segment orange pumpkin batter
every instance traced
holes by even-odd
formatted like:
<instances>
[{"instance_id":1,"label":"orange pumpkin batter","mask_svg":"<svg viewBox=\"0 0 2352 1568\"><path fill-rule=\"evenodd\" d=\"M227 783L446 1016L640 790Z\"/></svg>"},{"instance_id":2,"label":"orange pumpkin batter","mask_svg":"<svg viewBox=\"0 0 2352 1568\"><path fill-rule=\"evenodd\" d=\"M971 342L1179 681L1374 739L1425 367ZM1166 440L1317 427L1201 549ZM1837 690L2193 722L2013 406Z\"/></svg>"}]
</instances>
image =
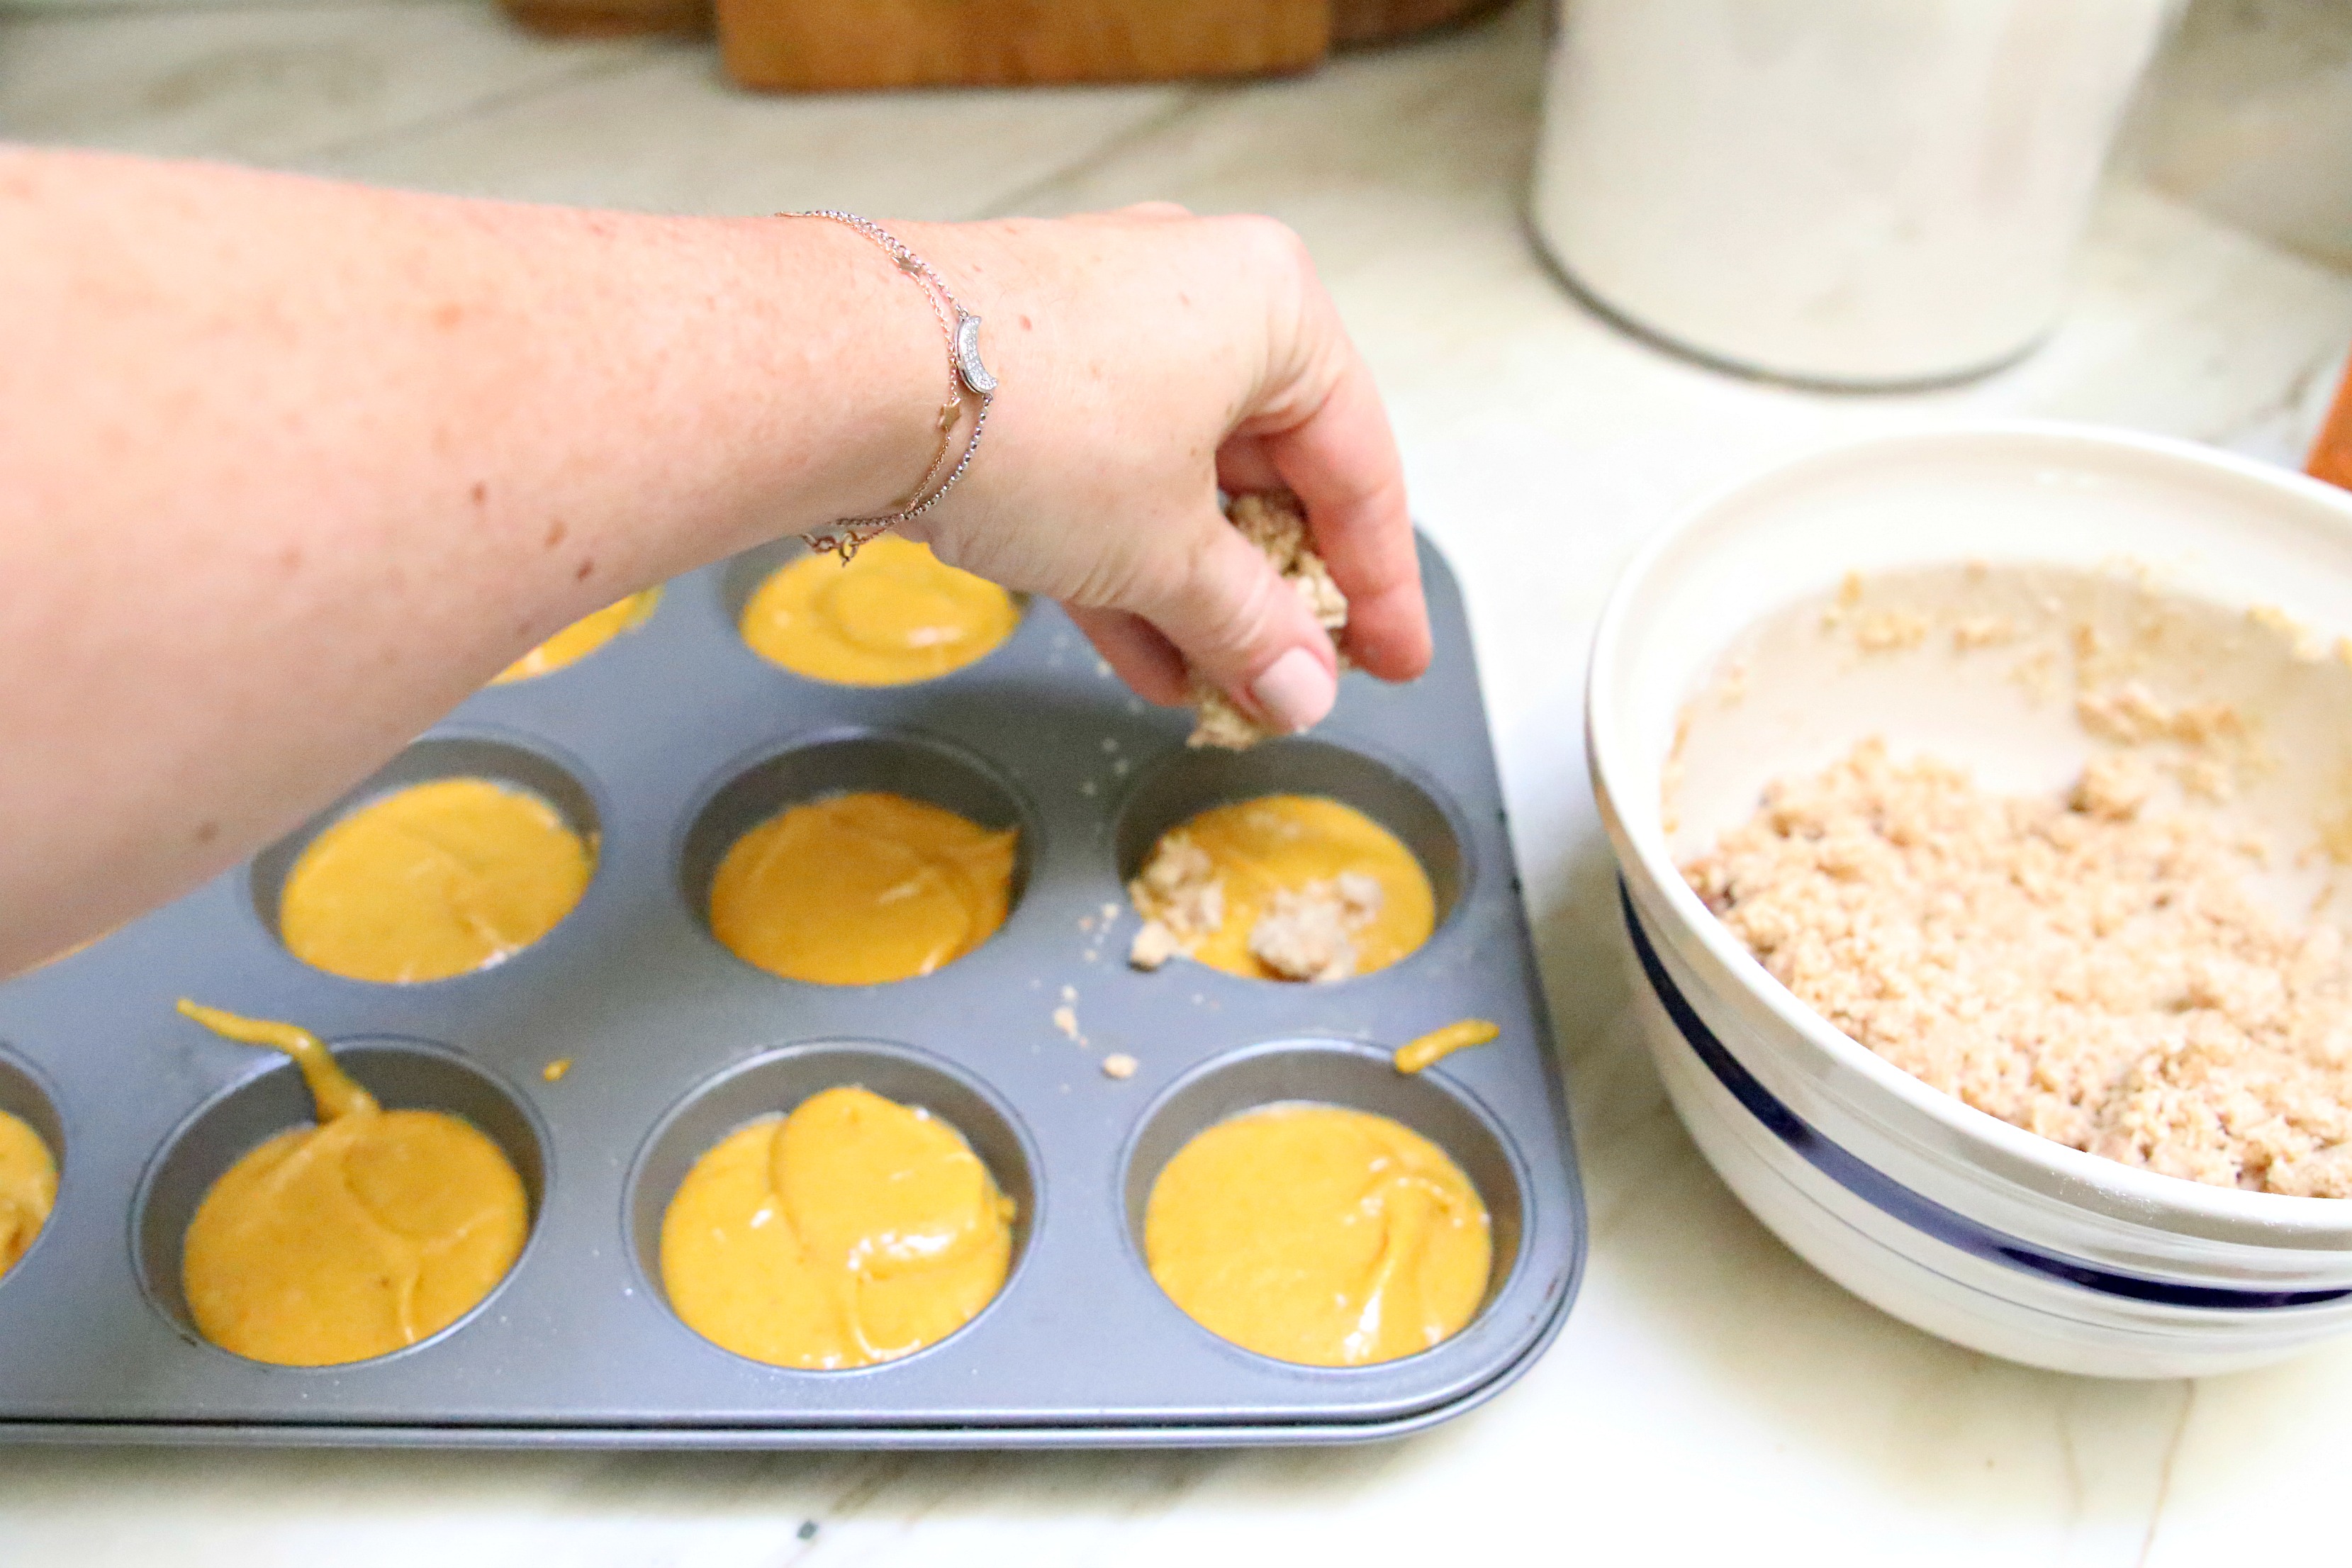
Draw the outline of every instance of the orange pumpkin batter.
<instances>
[{"instance_id":1,"label":"orange pumpkin batter","mask_svg":"<svg viewBox=\"0 0 2352 1568\"><path fill-rule=\"evenodd\" d=\"M657 586L635 593L579 619L551 636L493 678L492 684L506 684L531 679L568 667L645 622L656 607L662 590Z\"/></svg>"},{"instance_id":2,"label":"orange pumpkin batter","mask_svg":"<svg viewBox=\"0 0 2352 1568\"><path fill-rule=\"evenodd\" d=\"M383 982L427 982L493 965L541 938L577 905L593 869L593 849L547 801L516 788L482 778L446 778L415 785L365 805L321 832L297 859L281 894L280 931L289 951L318 968L355 979Z\"/></svg>"},{"instance_id":3,"label":"orange pumpkin batter","mask_svg":"<svg viewBox=\"0 0 2352 1568\"><path fill-rule=\"evenodd\" d=\"M740 618L740 632L748 645L771 661L814 679L866 687L928 680L975 662L1007 639L1018 623L1018 605L1001 586L940 563L926 545L890 534L867 541L845 565L831 555L814 555L778 569L754 592Z\"/></svg>"},{"instance_id":4,"label":"orange pumpkin batter","mask_svg":"<svg viewBox=\"0 0 2352 1568\"><path fill-rule=\"evenodd\" d=\"M1435 1346L1469 1322L1484 1297L1492 1264L1488 1214L1465 1173L1436 1146L1394 1121L1349 1108L1304 1103L1274 1105L1233 1118L1200 1132L1171 1159L1154 1184L1146 1215L1146 1257L1154 1278L1181 1309L1219 1336L1270 1357L1311 1365L1360 1365L1396 1359Z\"/></svg>"},{"instance_id":5,"label":"orange pumpkin batter","mask_svg":"<svg viewBox=\"0 0 2352 1568\"><path fill-rule=\"evenodd\" d=\"M13 1268L37 1237L54 1205L58 1182L58 1170L48 1145L28 1123L10 1113L0 1111L0 1275Z\"/></svg>"},{"instance_id":6,"label":"orange pumpkin batter","mask_svg":"<svg viewBox=\"0 0 2352 1568\"><path fill-rule=\"evenodd\" d=\"M1403 842L1362 813L1325 796L1271 795L1207 809L1163 835L1141 874L1130 885L1130 899L1155 932L1165 931L1169 948L1214 968L1255 979L1305 978L1273 967L1260 955L1270 951L1260 924L1270 914L1320 895L1332 900L1332 920L1346 920L1347 973L1365 973L1395 963L1425 943L1434 928L1435 899L1427 874ZM1367 888L1367 895L1345 913L1336 887Z\"/></svg>"},{"instance_id":7,"label":"orange pumpkin batter","mask_svg":"<svg viewBox=\"0 0 2352 1568\"><path fill-rule=\"evenodd\" d=\"M730 1134L696 1162L665 1214L661 1244L663 1288L688 1326L726 1349L772 1365L819 1369L856 1367L904 1355L955 1331L995 1297L1009 1271L1014 1207L955 1129L919 1108L908 1108L855 1086L819 1092L785 1118L759 1121Z\"/></svg>"},{"instance_id":8,"label":"orange pumpkin batter","mask_svg":"<svg viewBox=\"0 0 2352 1568\"><path fill-rule=\"evenodd\" d=\"M945 808L891 794L860 792L793 805L746 833L729 849L713 877L709 913L713 934L745 961L783 977L830 984L877 984L929 973L979 946L1003 924L1009 909L1018 830L988 830Z\"/></svg>"},{"instance_id":9,"label":"orange pumpkin batter","mask_svg":"<svg viewBox=\"0 0 2352 1568\"><path fill-rule=\"evenodd\" d=\"M213 1343L257 1361L303 1366L339 1364L383 1355L431 1336L466 1313L496 1286L518 1258L528 1230L528 1205L522 1182L496 1143L461 1118L429 1110L381 1109L370 1093L342 1072L317 1036L289 1024L250 1019L183 1000L178 1010L228 1038L280 1048L295 1058L314 1097L320 1122L283 1131L240 1158L209 1189L188 1228L184 1247L182 1288L197 1328Z\"/></svg>"}]
</instances>

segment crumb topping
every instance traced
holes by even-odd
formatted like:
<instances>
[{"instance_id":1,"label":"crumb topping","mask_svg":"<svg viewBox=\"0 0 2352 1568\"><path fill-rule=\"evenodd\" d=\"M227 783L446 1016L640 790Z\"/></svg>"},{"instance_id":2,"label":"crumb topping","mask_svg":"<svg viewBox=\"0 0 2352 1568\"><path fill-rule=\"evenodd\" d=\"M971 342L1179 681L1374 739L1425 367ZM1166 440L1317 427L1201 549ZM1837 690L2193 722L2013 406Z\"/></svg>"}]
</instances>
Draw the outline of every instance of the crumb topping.
<instances>
[{"instance_id":1,"label":"crumb topping","mask_svg":"<svg viewBox=\"0 0 2352 1568\"><path fill-rule=\"evenodd\" d=\"M1130 943L1129 963L1136 968L1153 971L1217 930L1223 922L1225 912L1224 889L1209 853L1180 830L1164 835L1140 873L1129 884L1129 896L1144 921Z\"/></svg>"},{"instance_id":2,"label":"crumb topping","mask_svg":"<svg viewBox=\"0 0 2352 1568\"><path fill-rule=\"evenodd\" d=\"M1244 493L1234 498L1226 512L1231 522L1252 543L1257 546L1334 639L1348 623L1348 602L1309 542L1305 517L1295 498L1286 491ZM1274 734L1245 713L1220 689L1195 676L1190 699L1197 715L1188 746L1244 750Z\"/></svg>"},{"instance_id":3,"label":"crumb topping","mask_svg":"<svg viewBox=\"0 0 2352 1568\"><path fill-rule=\"evenodd\" d=\"M1312 880L1297 889L1276 889L1248 937L1251 954L1285 979L1331 983L1355 974L1359 957L1351 937L1378 917L1383 892L1374 878L1345 871L1331 879Z\"/></svg>"},{"instance_id":4,"label":"crumb topping","mask_svg":"<svg viewBox=\"0 0 2352 1568\"><path fill-rule=\"evenodd\" d=\"M2118 1162L2213 1184L2303 1195L2352 1197L2352 972L2340 930L2324 921L2293 925L2256 904L2244 882L2261 850L2190 810L2157 808L2150 764L2127 753L2100 756L2063 797L2005 797L1978 788L1964 772L1927 759L1898 763L1874 740L1820 773L1775 782L1754 816L1683 868L1686 880L1780 982L1843 1033L1928 1084L2021 1128ZM2084 697L2084 721L2105 734L2189 742L2229 737L2226 716L2168 707L2126 684Z\"/></svg>"}]
</instances>

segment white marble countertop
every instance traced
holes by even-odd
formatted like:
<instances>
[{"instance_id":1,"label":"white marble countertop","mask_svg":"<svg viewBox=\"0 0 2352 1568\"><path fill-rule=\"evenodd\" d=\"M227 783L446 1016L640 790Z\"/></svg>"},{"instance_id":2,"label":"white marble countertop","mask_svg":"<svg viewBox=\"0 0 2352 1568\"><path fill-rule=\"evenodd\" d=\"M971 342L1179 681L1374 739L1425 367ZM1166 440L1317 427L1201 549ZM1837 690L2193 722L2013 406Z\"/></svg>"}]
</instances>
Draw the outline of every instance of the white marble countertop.
<instances>
[{"instance_id":1,"label":"white marble countertop","mask_svg":"<svg viewBox=\"0 0 2352 1568\"><path fill-rule=\"evenodd\" d=\"M1305 234L1389 395L1422 518L1465 580L1575 1110L1593 1228L1589 1278L1559 1343L1511 1392L1432 1435L1369 1447L1286 1452L923 1456L312 1453L15 1448L0 1457L0 1562L30 1563L543 1562L588 1564L1570 1562L2201 1563L2279 1557L2341 1561L2340 1477L2352 1458L2352 1344L2267 1372L2189 1384L2115 1384L2028 1372L1946 1346L1882 1316L1815 1275L1748 1217L1693 1152L1623 1020L1606 854L1583 775L1579 699L1588 630L1617 563L1696 489L1794 443L1965 415L2008 412L2108 421L2293 459L2352 338L2352 278L2223 226L2125 176L2105 195L2065 326L2027 363L1972 387L1927 396L1837 398L1771 389L1706 373L1626 339L1570 301L1530 253L1517 212L1533 131L1541 24L1530 5L1466 33L1339 63L1303 81L1189 88L763 100L726 90L706 47L639 41L551 47L516 37L470 0L392 0L154 8L0 5L0 135L223 157L449 190L679 210L762 211L823 205L930 217L1054 212L1152 197L1279 214Z\"/></svg>"}]
</instances>

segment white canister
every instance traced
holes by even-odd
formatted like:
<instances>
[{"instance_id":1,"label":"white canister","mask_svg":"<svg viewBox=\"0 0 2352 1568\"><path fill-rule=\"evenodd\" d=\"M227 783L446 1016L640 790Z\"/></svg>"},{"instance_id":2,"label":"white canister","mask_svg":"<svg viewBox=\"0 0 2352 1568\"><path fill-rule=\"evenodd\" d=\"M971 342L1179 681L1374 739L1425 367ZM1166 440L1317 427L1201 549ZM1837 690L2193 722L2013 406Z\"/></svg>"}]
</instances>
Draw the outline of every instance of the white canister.
<instances>
[{"instance_id":1,"label":"white canister","mask_svg":"<svg viewBox=\"0 0 2352 1568\"><path fill-rule=\"evenodd\" d=\"M2069 263L2132 89L2177 7L2177 0L1564 0L1549 63L1531 212L1538 235L1573 285L1625 323L1697 356L1748 371L1832 386L1883 387L1958 379L1994 368L2029 349L2053 323L2063 304Z\"/></svg>"}]
</instances>

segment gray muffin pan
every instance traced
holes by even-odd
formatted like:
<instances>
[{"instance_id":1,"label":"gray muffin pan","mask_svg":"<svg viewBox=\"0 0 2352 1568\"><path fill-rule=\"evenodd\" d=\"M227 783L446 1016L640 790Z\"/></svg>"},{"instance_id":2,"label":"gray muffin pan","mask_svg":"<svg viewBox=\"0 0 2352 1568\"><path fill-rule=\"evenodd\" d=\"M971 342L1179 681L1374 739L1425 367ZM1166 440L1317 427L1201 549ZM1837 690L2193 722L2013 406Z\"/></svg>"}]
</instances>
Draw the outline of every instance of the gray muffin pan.
<instances>
[{"instance_id":1,"label":"gray muffin pan","mask_svg":"<svg viewBox=\"0 0 2352 1568\"><path fill-rule=\"evenodd\" d=\"M1423 1427L1482 1402L1528 1366L1559 1329L1578 1284L1586 1242L1580 1186L1458 591L1423 542L1437 658L1423 680L1398 689L1350 677L1336 714L1313 735L1238 754L1186 751L1187 717L1132 700L1056 608L1031 603L1014 637L982 662L932 682L877 690L815 683L766 663L738 639L733 615L781 550L770 549L675 581L647 622L564 671L480 692L341 802L241 868L81 952L0 986L0 1105L29 1119L61 1160L59 1200L44 1235L0 1284L0 1435L21 1439L730 1447L1300 1443L1375 1437ZM194 1332L179 1287L181 1237L208 1184L247 1149L310 1115L298 1071L282 1055L222 1041L172 1011L180 995L316 1029L385 1103L460 1112L506 1148L532 1200L531 1235L511 1274L476 1310L431 1340L370 1363L309 1370L259 1364L211 1346ZM844 1082L929 1107L960 1128L1019 1205L1013 1269L1000 1297L961 1331L898 1362L843 1373L782 1370L734 1356L688 1330L667 1308L656 1260L663 1209L693 1160L731 1129ZM1496 1268L1485 1307L1460 1334L1424 1353L1370 1368L1301 1368L1243 1351L1194 1324L1156 1288L1140 1256L1141 1213L1159 1169L1192 1132L1241 1110L1296 1099L1358 1106L1402 1120L1451 1152L1492 1211ZM353 982L305 966L276 937L278 888L296 854L325 823L385 790L446 774L491 775L537 792L599 841L598 865L582 904L541 942L486 972L409 986ZM794 984L744 964L710 937L703 913L712 868L739 833L791 802L852 787L894 789L1021 832L1013 914L992 941L930 976L866 988ZM1331 795L1381 820L1418 853L1436 886L1442 923L1425 948L1383 972L1326 986L1246 981L1181 961L1149 974L1123 963L1137 922L1122 887L1160 831L1206 805L1276 790ZM1500 1024L1501 1038L1410 1078L1393 1072L1385 1053L1425 1030L1474 1015ZM1100 1071L1114 1051L1140 1063L1126 1081Z\"/></svg>"}]
</instances>

